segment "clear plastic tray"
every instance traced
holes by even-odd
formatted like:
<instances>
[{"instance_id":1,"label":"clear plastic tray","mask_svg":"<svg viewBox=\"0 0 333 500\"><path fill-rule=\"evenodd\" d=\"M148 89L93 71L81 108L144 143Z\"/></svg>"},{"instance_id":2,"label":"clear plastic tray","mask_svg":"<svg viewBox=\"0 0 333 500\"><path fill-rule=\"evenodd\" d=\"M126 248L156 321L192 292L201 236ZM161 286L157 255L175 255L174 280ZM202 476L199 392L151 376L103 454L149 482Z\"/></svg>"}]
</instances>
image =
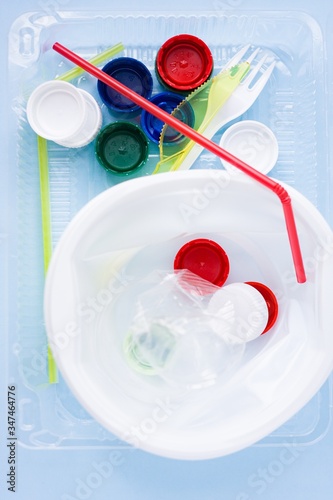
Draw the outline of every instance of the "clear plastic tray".
<instances>
[{"instance_id":1,"label":"clear plastic tray","mask_svg":"<svg viewBox=\"0 0 333 500\"><path fill-rule=\"evenodd\" d=\"M154 93L162 90L154 76L154 63L157 50L166 39L178 33L191 33L201 37L211 49L214 57L214 73L218 72L233 54L243 45L249 43L269 51L278 61L272 77L255 104L242 118L259 120L268 125L276 135L280 146L279 160L270 175L295 187L313 203L330 223L333 212L330 194L329 154L325 128L326 92L324 48L321 31L313 18L298 12L271 12L257 11L220 14L215 13L187 16L156 13L121 15L104 13L64 12L53 16L37 12L26 14L16 20L11 29L9 41L10 100L13 111L11 118L17 134L9 139L15 161L7 179L11 195L4 207L10 222L10 239L0 233L1 268L6 255L10 256L10 275L2 268L4 279L0 291L9 312L4 314L2 320L7 331L8 381L15 380L19 386L18 403L18 434L22 445L35 448L128 447L95 422L79 404L61 379L54 385L48 384L47 361L47 345L42 312L44 277L38 166L36 137L26 121L25 108L29 93L40 83L56 76L73 67L50 48L58 40L87 59L120 41L125 45L124 55L138 58L149 67L154 77ZM67 149L49 142L49 161L53 244L57 242L64 229L75 213L90 199L102 191L125 179L106 172L95 159L93 144L79 150ZM329 424L332 393L331 385L327 383L302 411L256 446L283 446L287 443L309 444L324 436ZM204 150L193 168L222 168L220 160ZM149 160L137 175L150 175L158 160L158 146L151 144ZM89 91L98 99L95 79L85 74L73 82L80 87ZM103 105L103 125L115 120ZM213 138L218 143L222 131Z\"/></svg>"}]
</instances>

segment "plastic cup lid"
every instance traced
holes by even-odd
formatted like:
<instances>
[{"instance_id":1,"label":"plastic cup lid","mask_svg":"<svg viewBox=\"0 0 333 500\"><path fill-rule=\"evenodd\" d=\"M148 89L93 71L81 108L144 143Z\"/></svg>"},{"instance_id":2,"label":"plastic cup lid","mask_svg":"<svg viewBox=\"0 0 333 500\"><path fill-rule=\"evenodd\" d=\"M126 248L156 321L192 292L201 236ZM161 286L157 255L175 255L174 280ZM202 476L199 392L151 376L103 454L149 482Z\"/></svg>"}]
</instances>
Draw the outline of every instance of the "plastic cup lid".
<instances>
[{"instance_id":1,"label":"plastic cup lid","mask_svg":"<svg viewBox=\"0 0 333 500\"><path fill-rule=\"evenodd\" d=\"M87 108L86 119L85 124L77 135L69 141L56 141L61 145L68 147L78 148L85 146L94 140L100 130L102 123L102 115L101 110L98 104L91 94L82 89L78 89L83 96L85 100Z\"/></svg>"},{"instance_id":2,"label":"plastic cup lid","mask_svg":"<svg viewBox=\"0 0 333 500\"><path fill-rule=\"evenodd\" d=\"M152 93L153 81L151 74L147 67L141 62L133 58L127 57L120 57L111 61L104 66L103 71L135 92L149 100ZM133 113L142 109L132 101L104 83L98 80L97 87L100 96L105 105L112 111L119 113Z\"/></svg>"},{"instance_id":3,"label":"plastic cup lid","mask_svg":"<svg viewBox=\"0 0 333 500\"><path fill-rule=\"evenodd\" d=\"M86 105L85 100L81 92L73 85L67 82L54 80L46 82L35 89L28 100L27 109L27 118L31 127L37 134L46 139L55 141L70 140L81 128L86 118Z\"/></svg>"},{"instance_id":4,"label":"plastic cup lid","mask_svg":"<svg viewBox=\"0 0 333 500\"><path fill-rule=\"evenodd\" d=\"M258 290L261 294L266 302L268 310L268 319L267 324L262 334L266 333L268 331L272 328L276 321L278 316L278 308L279 310L278 303L276 297L270 288L263 284L258 282L246 282L246 284L250 285Z\"/></svg>"},{"instance_id":5,"label":"plastic cup lid","mask_svg":"<svg viewBox=\"0 0 333 500\"><path fill-rule=\"evenodd\" d=\"M220 140L220 146L226 150L239 158L260 172L266 174L274 167L278 158L278 143L274 134L270 128L260 122L252 120L246 120L234 124L225 131ZM222 163L226 170L233 172L240 172L236 167L221 159Z\"/></svg>"},{"instance_id":6,"label":"plastic cup lid","mask_svg":"<svg viewBox=\"0 0 333 500\"><path fill-rule=\"evenodd\" d=\"M174 270L186 269L217 286L222 286L225 282L229 273L229 259L222 247L212 240L200 238L190 241L180 248L174 260Z\"/></svg>"},{"instance_id":7,"label":"plastic cup lid","mask_svg":"<svg viewBox=\"0 0 333 500\"><path fill-rule=\"evenodd\" d=\"M99 162L103 166L108 170L120 174L127 174L142 166L148 158L148 142L144 134L138 126L128 122L115 122L103 128L97 137L96 144L96 155Z\"/></svg>"},{"instance_id":8,"label":"plastic cup lid","mask_svg":"<svg viewBox=\"0 0 333 500\"><path fill-rule=\"evenodd\" d=\"M156 70L157 74L163 83L173 89L183 91L192 90L198 87L206 81L211 75L213 68L213 59L212 54L209 48L202 40L195 36L187 34L180 34L169 39L162 45L157 54L156 63Z\"/></svg>"},{"instance_id":9,"label":"plastic cup lid","mask_svg":"<svg viewBox=\"0 0 333 500\"><path fill-rule=\"evenodd\" d=\"M159 143L160 136L164 123L156 117L145 110L143 110L141 116L141 126L144 131L150 140L156 143ZM165 111L171 114L174 109L184 100L183 96L170 92L162 92L157 94L150 98L150 101Z\"/></svg>"}]
</instances>

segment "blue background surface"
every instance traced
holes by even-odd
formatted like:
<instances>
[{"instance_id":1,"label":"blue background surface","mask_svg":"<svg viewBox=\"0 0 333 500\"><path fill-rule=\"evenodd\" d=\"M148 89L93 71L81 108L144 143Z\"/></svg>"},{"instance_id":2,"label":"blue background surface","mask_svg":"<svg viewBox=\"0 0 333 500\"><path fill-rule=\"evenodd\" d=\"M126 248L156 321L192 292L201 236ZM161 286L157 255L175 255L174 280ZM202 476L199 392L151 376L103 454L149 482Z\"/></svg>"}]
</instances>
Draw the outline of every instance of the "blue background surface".
<instances>
[{"instance_id":1,"label":"blue background surface","mask_svg":"<svg viewBox=\"0 0 333 500\"><path fill-rule=\"evenodd\" d=\"M65 500L82 499L101 500L105 499L128 500L235 500L261 499L268 500L314 499L331 500L333 493L333 427L330 423L326 434L317 441L303 447L252 447L228 457L201 462L181 462L161 458L136 450L121 450L117 453L109 450L52 450L46 451L18 448L17 489L15 494L8 492L5 482L7 452L5 443L1 440L0 459L0 497L4 500L15 498L19 500ZM333 5L331 0L286 0L272 1L249 0L199 1L191 0L182 2L170 0L164 4L164 10L199 10L218 8L231 10L239 8L273 10L301 10L315 17L326 35L328 50L326 57L332 61L332 37ZM51 8L59 4L59 9L74 10L96 10L104 8L128 11L139 7L135 1L75 0L25 0L1 3L1 63L2 75L1 110L6 106L6 94L7 34L12 21L23 12ZM5 399L4 390L7 386L7 369L1 369L1 428L5 429ZM2 112L1 131L4 147L10 134ZM145 10L158 9L157 5L147 1L141 0L140 9ZM3 158L0 169L5 169L8 164L7 151L2 146ZM2 349L0 367L6 366L5 353ZM1 218L0 235L6 231L5 220ZM328 91L332 93L332 74L330 74ZM2 315L1 326L5 327L5 319Z\"/></svg>"}]
</instances>

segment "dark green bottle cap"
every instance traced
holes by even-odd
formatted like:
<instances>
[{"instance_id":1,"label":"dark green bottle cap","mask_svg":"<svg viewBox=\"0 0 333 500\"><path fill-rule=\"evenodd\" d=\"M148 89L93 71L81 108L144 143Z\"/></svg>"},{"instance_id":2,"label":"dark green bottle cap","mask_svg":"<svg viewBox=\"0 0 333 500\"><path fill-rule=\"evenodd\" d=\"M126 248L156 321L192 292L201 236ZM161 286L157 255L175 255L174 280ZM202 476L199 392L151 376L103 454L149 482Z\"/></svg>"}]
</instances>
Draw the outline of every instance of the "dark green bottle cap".
<instances>
[{"instance_id":1,"label":"dark green bottle cap","mask_svg":"<svg viewBox=\"0 0 333 500\"><path fill-rule=\"evenodd\" d=\"M101 130L96 140L96 155L100 164L108 170L120 174L127 174L139 168L146 162L148 155L148 141L145 135L138 126L129 122L114 122Z\"/></svg>"}]
</instances>

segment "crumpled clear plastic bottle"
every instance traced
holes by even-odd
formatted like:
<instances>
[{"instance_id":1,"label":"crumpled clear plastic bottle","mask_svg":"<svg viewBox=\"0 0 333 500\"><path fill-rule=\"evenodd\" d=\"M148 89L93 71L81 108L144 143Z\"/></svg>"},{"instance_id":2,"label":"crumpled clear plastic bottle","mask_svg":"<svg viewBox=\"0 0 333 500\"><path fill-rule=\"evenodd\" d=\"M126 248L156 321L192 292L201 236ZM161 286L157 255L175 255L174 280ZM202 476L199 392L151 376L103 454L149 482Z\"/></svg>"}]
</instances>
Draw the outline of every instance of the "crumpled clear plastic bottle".
<instances>
[{"instance_id":1,"label":"crumpled clear plastic bottle","mask_svg":"<svg viewBox=\"0 0 333 500\"><path fill-rule=\"evenodd\" d=\"M156 283L138 297L135 314L124 347L125 353L130 365L138 371L147 375L159 376L169 385L184 389L196 389L206 387L216 383L220 376L241 360L244 350L244 343L234 342L231 335L224 337L221 332L230 330L230 325L220 316L208 310L209 299L220 289L188 271L180 271L172 274L156 274Z\"/></svg>"}]
</instances>

